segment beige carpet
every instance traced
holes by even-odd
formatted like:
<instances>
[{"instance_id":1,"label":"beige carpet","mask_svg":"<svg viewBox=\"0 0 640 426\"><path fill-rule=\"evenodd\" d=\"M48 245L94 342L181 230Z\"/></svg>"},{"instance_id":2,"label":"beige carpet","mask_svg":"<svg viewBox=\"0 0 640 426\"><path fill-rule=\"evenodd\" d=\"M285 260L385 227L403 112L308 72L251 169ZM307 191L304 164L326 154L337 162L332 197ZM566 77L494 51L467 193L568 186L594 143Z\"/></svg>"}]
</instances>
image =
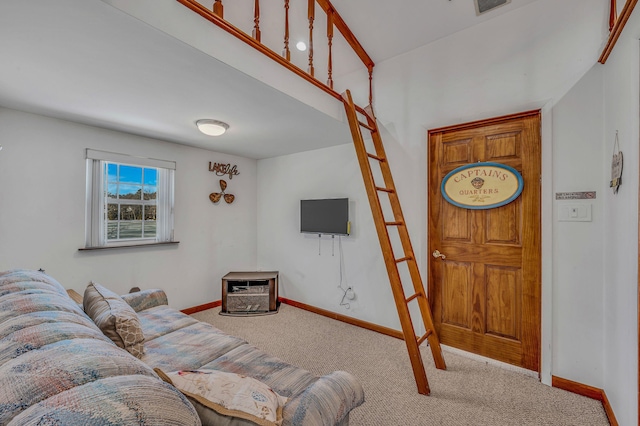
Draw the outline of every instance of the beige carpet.
<instances>
[{"instance_id":1,"label":"beige carpet","mask_svg":"<svg viewBox=\"0 0 640 426\"><path fill-rule=\"evenodd\" d=\"M405 346L403 341L350 325L283 304L278 314L252 317L219 316L220 307L192 315L197 319L208 322L226 332L243 338L271 355L320 375L336 370L345 370L355 375L364 386L366 402L351 413L351 426L494 425L567 425L584 426L609 424L600 402L541 384L534 378L448 352L444 353L447 371L436 370L429 349L424 343L421 347L431 390L431 396L424 396L417 393Z\"/></svg>"}]
</instances>

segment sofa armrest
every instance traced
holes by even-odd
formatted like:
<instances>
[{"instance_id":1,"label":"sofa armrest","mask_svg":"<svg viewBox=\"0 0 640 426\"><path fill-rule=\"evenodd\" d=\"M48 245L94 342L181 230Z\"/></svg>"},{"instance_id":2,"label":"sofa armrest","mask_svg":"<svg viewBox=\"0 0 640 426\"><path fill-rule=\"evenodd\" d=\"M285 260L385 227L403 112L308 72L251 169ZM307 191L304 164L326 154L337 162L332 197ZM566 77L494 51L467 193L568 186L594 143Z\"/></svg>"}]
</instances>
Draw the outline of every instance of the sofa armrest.
<instances>
[{"instance_id":1,"label":"sofa armrest","mask_svg":"<svg viewBox=\"0 0 640 426\"><path fill-rule=\"evenodd\" d=\"M164 305L168 305L168 300L164 291L160 289L150 289L127 294L121 296L123 300L129 304L133 308L136 313L154 307Z\"/></svg>"},{"instance_id":2,"label":"sofa armrest","mask_svg":"<svg viewBox=\"0 0 640 426\"><path fill-rule=\"evenodd\" d=\"M292 425L309 424L327 426L339 425L349 415L350 411L364 402L364 391L357 379L349 373L342 371L336 371L321 377L300 394L288 401L285 407L284 425Z\"/></svg>"},{"instance_id":3,"label":"sofa armrest","mask_svg":"<svg viewBox=\"0 0 640 426\"><path fill-rule=\"evenodd\" d=\"M83 295L81 295L76 291L72 289L66 289L67 293L70 298L79 305L82 306L83 302Z\"/></svg>"}]
</instances>

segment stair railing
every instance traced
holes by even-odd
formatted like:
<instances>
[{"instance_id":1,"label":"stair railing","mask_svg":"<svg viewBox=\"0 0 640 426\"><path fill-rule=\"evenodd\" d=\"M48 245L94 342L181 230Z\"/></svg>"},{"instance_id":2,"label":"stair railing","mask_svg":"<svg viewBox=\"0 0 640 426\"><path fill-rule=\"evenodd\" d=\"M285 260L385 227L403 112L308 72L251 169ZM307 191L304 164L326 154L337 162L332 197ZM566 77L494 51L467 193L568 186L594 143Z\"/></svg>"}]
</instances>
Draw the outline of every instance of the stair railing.
<instances>
[{"instance_id":1,"label":"stair railing","mask_svg":"<svg viewBox=\"0 0 640 426\"><path fill-rule=\"evenodd\" d=\"M639 0L626 0L620 14L617 13L617 0L611 0L610 3L609 30L609 37L598 61L600 63L605 64L626 24L638 1Z\"/></svg>"},{"instance_id":2,"label":"stair railing","mask_svg":"<svg viewBox=\"0 0 640 426\"><path fill-rule=\"evenodd\" d=\"M282 0L284 9L284 16L283 45L282 54L277 53L274 49L265 45L262 40L260 0L254 0L253 13L253 26L251 36L224 18L224 9L223 0L214 0L211 10L196 0L177 0L177 1L216 25L254 48L337 99L342 101L342 96L334 88L334 28L338 31L349 46L365 67L369 78L369 104L372 104L372 84L374 63L340 15L329 0L307 0L308 37L307 42L308 54L307 69L305 70L294 64L291 59L290 40L290 6L296 2L304 2L304 0ZM326 31L328 58L327 56L327 81L322 81L317 78L314 54L314 24L316 20L316 3L326 15L327 26ZM275 3L269 2L269 7Z\"/></svg>"}]
</instances>

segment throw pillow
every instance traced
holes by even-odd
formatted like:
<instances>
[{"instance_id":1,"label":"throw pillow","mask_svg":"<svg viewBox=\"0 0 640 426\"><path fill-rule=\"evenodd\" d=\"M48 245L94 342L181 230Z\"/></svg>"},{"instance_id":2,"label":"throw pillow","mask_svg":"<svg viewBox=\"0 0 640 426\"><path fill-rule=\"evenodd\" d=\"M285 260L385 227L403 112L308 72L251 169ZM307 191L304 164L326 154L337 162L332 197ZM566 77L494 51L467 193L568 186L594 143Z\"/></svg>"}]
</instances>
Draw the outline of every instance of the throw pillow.
<instances>
[{"instance_id":1,"label":"throw pillow","mask_svg":"<svg viewBox=\"0 0 640 426\"><path fill-rule=\"evenodd\" d=\"M165 373L156 367L155 371L162 379L171 384L192 400L220 414L248 420L260 425L269 426L278 426L282 424L282 411L287 398L278 394L265 384L255 379L237 374L214 370L187 370ZM199 407L195 407L199 413Z\"/></svg>"},{"instance_id":2,"label":"throw pillow","mask_svg":"<svg viewBox=\"0 0 640 426\"><path fill-rule=\"evenodd\" d=\"M118 295L99 284L91 282L87 287L84 293L83 302L83 307L85 312L94 322L107 337L108 337L118 346L125 349L137 358L141 358L144 353L144 337L139 319L134 310Z\"/></svg>"}]
</instances>

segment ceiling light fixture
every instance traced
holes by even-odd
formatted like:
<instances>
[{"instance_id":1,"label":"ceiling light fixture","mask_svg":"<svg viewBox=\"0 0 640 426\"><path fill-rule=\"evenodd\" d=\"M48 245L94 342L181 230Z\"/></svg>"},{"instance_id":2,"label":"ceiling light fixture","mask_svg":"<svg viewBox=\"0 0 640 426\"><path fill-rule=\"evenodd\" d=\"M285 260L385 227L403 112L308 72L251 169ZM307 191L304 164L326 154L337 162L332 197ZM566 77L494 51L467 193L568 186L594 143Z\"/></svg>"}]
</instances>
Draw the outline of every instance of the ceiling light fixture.
<instances>
[{"instance_id":1,"label":"ceiling light fixture","mask_svg":"<svg viewBox=\"0 0 640 426\"><path fill-rule=\"evenodd\" d=\"M221 121L210 119L201 119L196 122L198 129L204 134L210 136L219 136L223 134L228 130L229 126L228 124Z\"/></svg>"},{"instance_id":2,"label":"ceiling light fixture","mask_svg":"<svg viewBox=\"0 0 640 426\"><path fill-rule=\"evenodd\" d=\"M296 43L296 48L300 51L304 51L308 48L307 47L304 41L300 41Z\"/></svg>"}]
</instances>

